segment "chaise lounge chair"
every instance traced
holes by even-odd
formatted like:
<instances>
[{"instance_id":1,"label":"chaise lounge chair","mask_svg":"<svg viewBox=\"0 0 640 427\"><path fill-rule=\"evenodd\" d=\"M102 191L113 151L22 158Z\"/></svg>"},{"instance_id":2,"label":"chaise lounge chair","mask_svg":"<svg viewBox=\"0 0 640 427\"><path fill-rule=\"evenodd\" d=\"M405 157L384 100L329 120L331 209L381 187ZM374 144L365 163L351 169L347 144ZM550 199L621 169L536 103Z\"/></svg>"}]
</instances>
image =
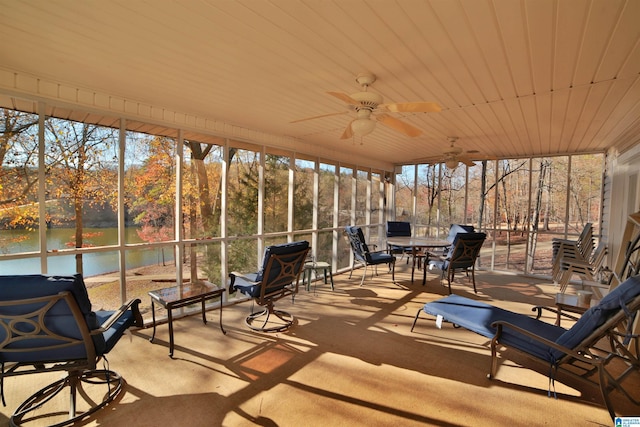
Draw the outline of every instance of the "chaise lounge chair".
<instances>
[{"instance_id":1,"label":"chaise lounge chair","mask_svg":"<svg viewBox=\"0 0 640 427\"><path fill-rule=\"evenodd\" d=\"M636 405L640 404L623 386L623 382L631 373L640 371L640 348L637 335L632 335L631 328L640 306L640 275L628 279L605 296L599 304L585 312L569 330L539 320L543 307L533 307L538 314L536 318L502 309L489 304L456 295L452 295L426 304L416 315L411 331L413 330L421 312L436 316L439 321L444 320L491 339L491 365L489 378L495 377L498 365L497 354L503 348L513 349L533 359L550 365L550 384L558 372L599 387L606 407L613 419L616 414L609 394L614 390L619 391ZM604 343L608 343L609 349L600 348ZM615 369L610 369L610 364L615 361Z\"/></svg>"}]
</instances>

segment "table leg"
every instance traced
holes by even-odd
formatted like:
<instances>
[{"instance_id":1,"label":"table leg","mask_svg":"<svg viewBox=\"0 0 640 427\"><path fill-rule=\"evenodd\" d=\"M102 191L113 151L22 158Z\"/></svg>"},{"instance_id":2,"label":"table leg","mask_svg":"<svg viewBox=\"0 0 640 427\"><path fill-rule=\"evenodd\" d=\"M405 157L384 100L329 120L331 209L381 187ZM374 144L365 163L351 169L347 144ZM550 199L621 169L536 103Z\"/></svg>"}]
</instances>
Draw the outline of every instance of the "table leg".
<instances>
[{"instance_id":1,"label":"table leg","mask_svg":"<svg viewBox=\"0 0 640 427\"><path fill-rule=\"evenodd\" d=\"M170 340L170 350L169 355L172 359L173 358L174 346L173 327L172 320L173 322L172 313L172 307L173 306L169 305L167 306L168 316L169 340Z\"/></svg>"},{"instance_id":2,"label":"table leg","mask_svg":"<svg viewBox=\"0 0 640 427\"><path fill-rule=\"evenodd\" d=\"M411 281L413 284L414 278L414 274L416 262L416 248L414 245L412 248L412 255L413 261L412 266Z\"/></svg>"},{"instance_id":3,"label":"table leg","mask_svg":"<svg viewBox=\"0 0 640 427\"><path fill-rule=\"evenodd\" d=\"M207 322L205 311L205 299L204 296L201 300L202 316L202 317L203 322L206 326Z\"/></svg>"},{"instance_id":4,"label":"table leg","mask_svg":"<svg viewBox=\"0 0 640 427\"><path fill-rule=\"evenodd\" d=\"M222 294L220 297L220 303L219 312L220 310L219 317L219 322L220 328L223 334L226 335L226 332L224 328L223 329L222 316L222 311L223 307Z\"/></svg>"},{"instance_id":5,"label":"table leg","mask_svg":"<svg viewBox=\"0 0 640 427\"><path fill-rule=\"evenodd\" d=\"M155 336L156 330L155 312L155 308L154 299L152 298L151 297L152 316L152 320L153 330L151 338L148 340L151 342L153 342Z\"/></svg>"},{"instance_id":6,"label":"table leg","mask_svg":"<svg viewBox=\"0 0 640 427\"><path fill-rule=\"evenodd\" d=\"M423 269L423 280L422 285L424 286L426 283L427 268L428 264L428 259L429 255L428 251L425 251L424 254L425 255L422 267Z\"/></svg>"}]
</instances>

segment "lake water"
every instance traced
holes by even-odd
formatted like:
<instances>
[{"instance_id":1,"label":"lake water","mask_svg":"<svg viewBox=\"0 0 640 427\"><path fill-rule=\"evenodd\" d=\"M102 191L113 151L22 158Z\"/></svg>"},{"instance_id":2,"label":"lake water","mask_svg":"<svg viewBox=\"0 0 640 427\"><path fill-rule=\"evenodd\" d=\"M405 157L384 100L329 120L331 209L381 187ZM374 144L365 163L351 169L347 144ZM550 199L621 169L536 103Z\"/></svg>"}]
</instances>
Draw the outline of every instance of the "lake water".
<instances>
[{"instance_id":1,"label":"lake water","mask_svg":"<svg viewBox=\"0 0 640 427\"><path fill-rule=\"evenodd\" d=\"M38 231L29 232L24 230L0 230L0 251L5 254L39 251ZM117 251L83 254L83 276L88 277L118 271L120 266ZM164 252L160 249L153 249L131 250L126 251L126 265L128 269L157 264L162 264L163 260L170 263L173 259L173 253L169 248L165 248ZM0 261L0 274L41 274L39 257ZM68 275L76 272L75 263L75 255L48 256L48 274ZM117 228L96 229L84 229L89 245L96 246L113 245L117 243ZM66 243L73 239L74 229L48 229L46 234L47 240L47 246L48 250L67 249ZM143 242L138 236L135 228L127 228L126 233L126 243L138 243ZM16 242L15 237L26 236L26 239Z\"/></svg>"}]
</instances>

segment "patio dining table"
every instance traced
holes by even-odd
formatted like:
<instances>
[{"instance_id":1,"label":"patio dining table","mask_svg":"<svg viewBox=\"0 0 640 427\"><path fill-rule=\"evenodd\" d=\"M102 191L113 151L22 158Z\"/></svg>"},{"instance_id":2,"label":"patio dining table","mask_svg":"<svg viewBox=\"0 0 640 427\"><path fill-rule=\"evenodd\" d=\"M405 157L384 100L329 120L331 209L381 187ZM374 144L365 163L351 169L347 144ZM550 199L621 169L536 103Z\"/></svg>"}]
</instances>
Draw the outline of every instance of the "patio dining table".
<instances>
[{"instance_id":1,"label":"patio dining table","mask_svg":"<svg viewBox=\"0 0 640 427\"><path fill-rule=\"evenodd\" d=\"M420 250L424 250L425 258L423 265L423 280L422 284L426 285L426 273L428 261L428 253L425 249L444 248L450 246L451 243L447 240L428 237L391 237L387 238L387 245L392 246L401 247L406 250L411 250L413 260L411 274L411 280L413 283L417 256Z\"/></svg>"}]
</instances>

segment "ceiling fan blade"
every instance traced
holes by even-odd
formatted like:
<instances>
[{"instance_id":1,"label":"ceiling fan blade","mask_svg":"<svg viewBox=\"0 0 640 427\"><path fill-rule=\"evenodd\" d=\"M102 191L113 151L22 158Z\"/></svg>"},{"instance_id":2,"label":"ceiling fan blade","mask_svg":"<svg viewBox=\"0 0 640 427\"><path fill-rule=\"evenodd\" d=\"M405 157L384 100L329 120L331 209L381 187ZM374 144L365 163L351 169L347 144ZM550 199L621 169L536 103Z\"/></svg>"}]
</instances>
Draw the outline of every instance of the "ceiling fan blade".
<instances>
[{"instance_id":1,"label":"ceiling fan blade","mask_svg":"<svg viewBox=\"0 0 640 427\"><path fill-rule=\"evenodd\" d=\"M337 115L341 115L349 113L349 111L346 111L342 112L331 113L315 116L305 118L292 121L289 123L296 123L304 121L312 120L320 118L328 117Z\"/></svg>"},{"instance_id":2,"label":"ceiling fan blade","mask_svg":"<svg viewBox=\"0 0 640 427\"><path fill-rule=\"evenodd\" d=\"M385 114L381 114L376 117L378 121L391 128L408 136L412 137L416 137L422 135L422 131L414 126L397 119L391 116Z\"/></svg>"},{"instance_id":3,"label":"ceiling fan blade","mask_svg":"<svg viewBox=\"0 0 640 427\"><path fill-rule=\"evenodd\" d=\"M386 108L387 111L394 112L440 112L441 108L439 104L430 102L409 102L405 103L396 103L384 104L380 106Z\"/></svg>"},{"instance_id":4,"label":"ceiling fan blade","mask_svg":"<svg viewBox=\"0 0 640 427\"><path fill-rule=\"evenodd\" d=\"M459 162L463 163L468 166L470 167L475 166L475 162L468 158L464 156L460 156L457 158Z\"/></svg>"},{"instance_id":5,"label":"ceiling fan blade","mask_svg":"<svg viewBox=\"0 0 640 427\"><path fill-rule=\"evenodd\" d=\"M326 92L329 94L339 99L348 104L357 105L359 105L359 102L355 100L348 95L340 92Z\"/></svg>"},{"instance_id":6,"label":"ceiling fan blade","mask_svg":"<svg viewBox=\"0 0 640 427\"><path fill-rule=\"evenodd\" d=\"M465 156L467 160L475 162L489 160L497 160L496 156L492 156L482 155L478 153L466 152L464 158ZM468 155L471 154L473 155Z\"/></svg>"},{"instance_id":7,"label":"ceiling fan blade","mask_svg":"<svg viewBox=\"0 0 640 427\"><path fill-rule=\"evenodd\" d=\"M347 126L344 131L341 137L341 139L349 139L353 137L353 134L351 126L352 120Z\"/></svg>"}]
</instances>

